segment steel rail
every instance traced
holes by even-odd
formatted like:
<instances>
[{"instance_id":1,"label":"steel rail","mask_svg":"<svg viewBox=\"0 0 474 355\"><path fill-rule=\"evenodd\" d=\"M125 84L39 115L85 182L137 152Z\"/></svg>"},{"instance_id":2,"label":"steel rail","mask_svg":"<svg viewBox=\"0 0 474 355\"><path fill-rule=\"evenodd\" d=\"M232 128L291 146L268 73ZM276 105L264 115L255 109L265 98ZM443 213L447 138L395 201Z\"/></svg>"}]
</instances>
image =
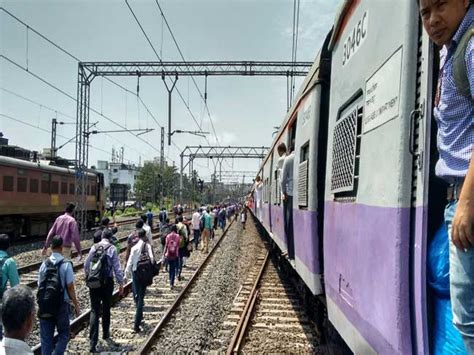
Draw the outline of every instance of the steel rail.
<instances>
[{"instance_id":1,"label":"steel rail","mask_svg":"<svg viewBox=\"0 0 474 355\"><path fill-rule=\"evenodd\" d=\"M86 311L82 313L77 317L70 323L70 334L77 335L81 331L89 324L90 318L91 309L87 309ZM129 294L131 290L132 284L131 280L123 285L123 295L121 296L118 289L113 292L112 297L112 306L119 302ZM41 354L41 343L33 347L32 350L34 354L39 355ZM53 339L53 343L57 343L58 334L56 330ZM159 237L161 233L155 233L152 238L155 239ZM219 240L216 246L224 236L228 229L232 223L231 223ZM158 263L161 269L161 259ZM193 239L191 238L189 242L192 243ZM82 264L76 266L83 266L83 262ZM125 247L121 249L127 249Z\"/></svg>"},{"instance_id":2,"label":"steel rail","mask_svg":"<svg viewBox=\"0 0 474 355\"><path fill-rule=\"evenodd\" d=\"M191 278L170 307L163 316L160 321L155 327L151 333L137 352L137 354L149 354L156 339L160 333L166 325L174 312L182 302L186 294L190 289L194 282L208 263L214 253L218 248L222 241L226 236L231 227L235 220L234 217L231 222L227 227L222 235L217 242L213 247L206 258L200 266L195 272Z\"/></svg>"},{"instance_id":3,"label":"steel rail","mask_svg":"<svg viewBox=\"0 0 474 355\"><path fill-rule=\"evenodd\" d=\"M258 286L261 280L264 271L268 262L269 258L269 250L267 252L261 266L254 283L248 299L246 303L243 311L240 318L235 332L228 347L226 355L238 354L240 351L243 339L248 329L249 324L252 313L257 300L259 291Z\"/></svg>"}]
</instances>

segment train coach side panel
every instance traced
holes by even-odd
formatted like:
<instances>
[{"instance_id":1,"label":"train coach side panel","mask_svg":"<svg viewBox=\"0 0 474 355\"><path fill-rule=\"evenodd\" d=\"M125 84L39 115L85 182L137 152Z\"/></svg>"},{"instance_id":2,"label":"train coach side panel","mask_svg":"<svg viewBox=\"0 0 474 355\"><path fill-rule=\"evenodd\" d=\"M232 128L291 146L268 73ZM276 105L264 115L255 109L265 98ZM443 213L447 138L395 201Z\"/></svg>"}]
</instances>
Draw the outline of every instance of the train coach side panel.
<instances>
[{"instance_id":1,"label":"train coach side panel","mask_svg":"<svg viewBox=\"0 0 474 355\"><path fill-rule=\"evenodd\" d=\"M343 338L355 353L412 354L412 338L410 312L410 226L411 158L408 150L409 140L409 116L415 105L416 51L418 13L416 2L379 0L345 1L347 6L336 24L336 31L332 43L332 65L327 166L326 175L324 241L324 269L329 318Z\"/></svg>"}]
</instances>

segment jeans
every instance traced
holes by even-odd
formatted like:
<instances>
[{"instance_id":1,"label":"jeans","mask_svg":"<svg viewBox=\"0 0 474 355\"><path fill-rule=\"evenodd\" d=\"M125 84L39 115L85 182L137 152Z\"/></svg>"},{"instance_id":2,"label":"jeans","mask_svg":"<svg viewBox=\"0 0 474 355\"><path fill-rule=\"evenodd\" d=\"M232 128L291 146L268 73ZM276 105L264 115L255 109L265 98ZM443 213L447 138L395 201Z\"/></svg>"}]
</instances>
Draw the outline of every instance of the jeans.
<instances>
[{"instance_id":1,"label":"jeans","mask_svg":"<svg viewBox=\"0 0 474 355\"><path fill-rule=\"evenodd\" d=\"M198 250L200 239L201 232L200 229L194 229L193 232L195 248L195 250Z\"/></svg>"},{"instance_id":2,"label":"jeans","mask_svg":"<svg viewBox=\"0 0 474 355\"><path fill-rule=\"evenodd\" d=\"M40 319L41 355L60 354L64 354L68 345L70 333L69 312L69 302L63 302L60 306L60 310L56 320L48 320ZM53 343L55 329L57 327L58 339L55 347Z\"/></svg>"},{"instance_id":3,"label":"jeans","mask_svg":"<svg viewBox=\"0 0 474 355\"><path fill-rule=\"evenodd\" d=\"M135 285L136 299L135 297L136 311L134 325L134 329L138 329L143 318L144 296L145 298L146 288L147 286L141 284L137 282L135 282L135 276L133 279L133 284Z\"/></svg>"},{"instance_id":4,"label":"jeans","mask_svg":"<svg viewBox=\"0 0 474 355\"><path fill-rule=\"evenodd\" d=\"M177 267L176 272L179 278L181 277L181 275L183 267L183 258L182 256L179 256L177 260ZM181 251L180 254L181 255Z\"/></svg>"},{"instance_id":5,"label":"jeans","mask_svg":"<svg viewBox=\"0 0 474 355\"><path fill-rule=\"evenodd\" d=\"M294 249L293 226L293 197L288 195L286 199L283 201L284 211L284 228L285 232L288 251L288 256L291 260L295 258Z\"/></svg>"},{"instance_id":6,"label":"jeans","mask_svg":"<svg viewBox=\"0 0 474 355\"><path fill-rule=\"evenodd\" d=\"M99 321L101 306L102 304L102 321L103 339L109 338L110 334L110 320L111 314L110 310L114 285L113 279L109 278L105 284L104 287L96 289L90 289L91 308L90 319L90 335L89 333L91 347L95 347L98 343L99 327Z\"/></svg>"},{"instance_id":7,"label":"jeans","mask_svg":"<svg viewBox=\"0 0 474 355\"><path fill-rule=\"evenodd\" d=\"M173 286L174 286L175 277L177 272L178 264L178 259L173 259L175 260L168 260L168 267L169 271L170 285Z\"/></svg>"},{"instance_id":8,"label":"jeans","mask_svg":"<svg viewBox=\"0 0 474 355\"><path fill-rule=\"evenodd\" d=\"M450 290L453 314L453 323L461 333L466 349L469 354L474 354L474 261L474 246L466 251L459 249L452 243L451 238L452 223L458 203L457 201L453 201L446 206L445 213L445 221L450 241Z\"/></svg>"}]
</instances>

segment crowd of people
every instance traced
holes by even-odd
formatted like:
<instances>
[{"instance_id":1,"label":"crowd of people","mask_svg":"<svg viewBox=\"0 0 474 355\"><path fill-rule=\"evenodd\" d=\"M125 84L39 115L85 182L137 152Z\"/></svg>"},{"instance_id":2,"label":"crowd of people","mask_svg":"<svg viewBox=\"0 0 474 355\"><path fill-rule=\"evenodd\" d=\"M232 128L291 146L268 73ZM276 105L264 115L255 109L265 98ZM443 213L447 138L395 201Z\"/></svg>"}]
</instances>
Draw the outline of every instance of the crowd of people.
<instances>
[{"instance_id":1,"label":"crowd of people","mask_svg":"<svg viewBox=\"0 0 474 355\"><path fill-rule=\"evenodd\" d=\"M104 217L101 221L100 226L93 235L93 244L84 261L84 274L89 293L91 307L89 333L89 352L96 353L99 340L99 323L102 318L102 338L107 345L115 346L110 333L112 296L117 283L119 295L123 295L125 283L131 279L133 298L136 308L132 331L138 333L142 331L144 302L147 288L153 283L153 277L157 275L162 263L168 273L170 289L174 289L176 280L183 281L182 272L188 258L193 251L209 252L209 240L213 239L218 228L225 229L227 221L233 217L240 206L223 204L210 207L197 208L189 220L184 217L181 209L177 209L175 222L171 223L165 208L159 212L156 226L160 232L159 243L155 246L152 236L153 214L150 209L136 221L134 231L128 236L124 266L120 260L120 243L115 236L118 230L116 222L111 227L110 218ZM45 258L39 269L36 300L30 288L19 285L20 279L16 262L7 252L10 245L10 237L5 234L0 235L0 289L1 309L0 338L3 338L0 348L0 353L4 354L32 353L25 340L32 329L34 321L38 316L42 354L65 354L70 337L70 318L80 316L80 306L76 295L75 284L76 277L71 259L73 245L77 253L77 261L81 261L81 246L78 225L73 216L76 207L71 203L66 206L65 213L57 218L47 236L42 252ZM240 219L245 225L246 216ZM55 331L58 337L54 341Z\"/></svg>"}]
</instances>

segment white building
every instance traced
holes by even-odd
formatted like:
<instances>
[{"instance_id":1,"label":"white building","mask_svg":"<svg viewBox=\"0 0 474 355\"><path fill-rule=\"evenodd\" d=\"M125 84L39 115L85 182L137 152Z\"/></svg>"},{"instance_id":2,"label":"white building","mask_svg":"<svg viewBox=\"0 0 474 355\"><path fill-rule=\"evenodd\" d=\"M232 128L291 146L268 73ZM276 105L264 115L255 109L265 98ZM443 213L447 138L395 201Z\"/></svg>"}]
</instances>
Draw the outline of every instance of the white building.
<instances>
[{"instance_id":1,"label":"white building","mask_svg":"<svg viewBox=\"0 0 474 355\"><path fill-rule=\"evenodd\" d=\"M134 188L135 184L138 174L138 169L135 165L131 164L125 164L120 162L116 162L98 161L97 167L97 171L104 175L104 183L106 187L109 187L111 183L128 184L130 185L130 190L134 195L135 191Z\"/></svg>"}]
</instances>

